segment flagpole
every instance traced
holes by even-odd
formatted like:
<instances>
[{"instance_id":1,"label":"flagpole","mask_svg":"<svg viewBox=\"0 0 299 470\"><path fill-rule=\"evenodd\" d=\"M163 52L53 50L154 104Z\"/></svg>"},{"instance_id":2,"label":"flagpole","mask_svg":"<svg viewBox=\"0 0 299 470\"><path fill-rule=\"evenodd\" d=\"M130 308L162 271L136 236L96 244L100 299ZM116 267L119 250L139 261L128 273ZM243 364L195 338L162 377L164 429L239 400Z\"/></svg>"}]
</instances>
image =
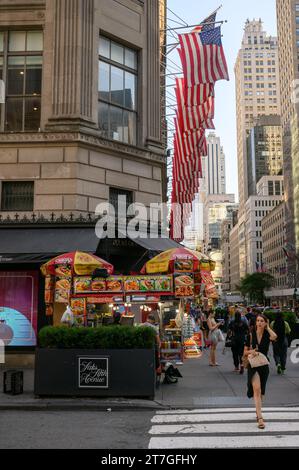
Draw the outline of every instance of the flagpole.
<instances>
[{"instance_id":1,"label":"flagpole","mask_svg":"<svg viewBox=\"0 0 299 470\"><path fill-rule=\"evenodd\" d=\"M183 26L175 28L172 28L162 29L161 32L167 32L180 30L184 29L195 28L200 25L198 24L192 24L194 25ZM223 24L229 22L226 20L219 20L219 21L203 23L200 23L201 26L206 26L214 24Z\"/></svg>"}]
</instances>

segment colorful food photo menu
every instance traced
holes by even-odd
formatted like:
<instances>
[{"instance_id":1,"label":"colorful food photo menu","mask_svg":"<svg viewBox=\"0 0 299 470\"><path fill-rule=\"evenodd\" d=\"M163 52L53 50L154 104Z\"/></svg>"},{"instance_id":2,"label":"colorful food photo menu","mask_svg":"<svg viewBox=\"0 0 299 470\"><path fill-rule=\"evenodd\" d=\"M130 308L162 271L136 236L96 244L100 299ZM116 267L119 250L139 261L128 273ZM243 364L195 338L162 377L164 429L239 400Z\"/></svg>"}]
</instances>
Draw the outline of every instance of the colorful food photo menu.
<instances>
[{"instance_id":1,"label":"colorful food photo menu","mask_svg":"<svg viewBox=\"0 0 299 470\"><path fill-rule=\"evenodd\" d=\"M174 276L175 290L175 296L178 297L190 297L194 296L194 283L193 274L191 273L186 273L184 274L175 274Z\"/></svg>"}]
</instances>

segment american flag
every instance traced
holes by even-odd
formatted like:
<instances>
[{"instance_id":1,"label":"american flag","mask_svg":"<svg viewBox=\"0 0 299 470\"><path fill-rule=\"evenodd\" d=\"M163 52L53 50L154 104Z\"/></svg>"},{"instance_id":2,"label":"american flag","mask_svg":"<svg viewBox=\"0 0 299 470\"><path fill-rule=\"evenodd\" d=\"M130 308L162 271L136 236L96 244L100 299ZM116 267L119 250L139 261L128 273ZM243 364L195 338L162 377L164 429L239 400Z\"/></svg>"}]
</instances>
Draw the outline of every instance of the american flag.
<instances>
[{"instance_id":1,"label":"american flag","mask_svg":"<svg viewBox=\"0 0 299 470\"><path fill-rule=\"evenodd\" d=\"M178 146L176 139L174 141L174 150L175 148L173 174L174 178L178 180L182 178L192 180L194 176L199 177L201 176L202 167L201 166L201 156L199 151L194 152L190 157L190 159L183 159Z\"/></svg>"},{"instance_id":2,"label":"american flag","mask_svg":"<svg viewBox=\"0 0 299 470\"><path fill-rule=\"evenodd\" d=\"M177 149L174 156L173 163L173 179L176 181L184 180L189 181L196 179L201 178L202 173L201 156L200 152L198 151L186 159L182 159L181 152Z\"/></svg>"},{"instance_id":3,"label":"american flag","mask_svg":"<svg viewBox=\"0 0 299 470\"><path fill-rule=\"evenodd\" d=\"M215 94L214 89L214 85L212 84L202 84L187 88L184 84L184 102L185 106L190 107L200 105L206 101L207 101L209 97L214 97Z\"/></svg>"},{"instance_id":4,"label":"american flag","mask_svg":"<svg viewBox=\"0 0 299 470\"><path fill-rule=\"evenodd\" d=\"M217 11L213 13L203 21L202 22L202 23L193 29L192 32L201 32L208 31L215 28L215 24L217 13Z\"/></svg>"},{"instance_id":5,"label":"american flag","mask_svg":"<svg viewBox=\"0 0 299 470\"><path fill-rule=\"evenodd\" d=\"M208 83L214 83L218 80L224 79L229 80L228 70L224 52L221 39L221 27L216 27L216 28L200 33L191 33L179 35L179 40L181 48L181 56L184 75L186 82L186 86L189 87L196 85Z\"/></svg>"},{"instance_id":6,"label":"american flag","mask_svg":"<svg viewBox=\"0 0 299 470\"><path fill-rule=\"evenodd\" d=\"M203 129L201 129L187 133L183 134L178 124L177 118L174 120L176 132L176 137L178 145L179 150L183 160L189 160L190 155L194 154L196 150L200 150L202 148L205 137L205 133Z\"/></svg>"},{"instance_id":7,"label":"american flag","mask_svg":"<svg viewBox=\"0 0 299 470\"><path fill-rule=\"evenodd\" d=\"M215 129L212 119L214 118L214 97L208 97L206 101L199 105L190 107L186 107L184 104L184 84L182 79L176 79L176 85L175 91L177 100L178 108L178 119L180 127L184 133L190 130L194 130L202 128L207 129Z\"/></svg>"}]
</instances>

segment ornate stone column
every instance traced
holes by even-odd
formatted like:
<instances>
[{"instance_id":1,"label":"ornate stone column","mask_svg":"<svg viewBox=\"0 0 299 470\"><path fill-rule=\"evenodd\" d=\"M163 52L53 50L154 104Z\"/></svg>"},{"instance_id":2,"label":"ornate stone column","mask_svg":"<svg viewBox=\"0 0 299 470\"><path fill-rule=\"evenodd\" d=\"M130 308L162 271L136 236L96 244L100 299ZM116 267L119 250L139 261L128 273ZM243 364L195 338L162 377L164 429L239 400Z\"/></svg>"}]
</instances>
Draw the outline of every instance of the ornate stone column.
<instances>
[{"instance_id":1,"label":"ornate stone column","mask_svg":"<svg viewBox=\"0 0 299 470\"><path fill-rule=\"evenodd\" d=\"M53 46L52 97L52 116L49 121L49 125L61 125L84 124L93 125L92 97L93 93L94 57L94 0L51 0L53 12Z\"/></svg>"}]
</instances>

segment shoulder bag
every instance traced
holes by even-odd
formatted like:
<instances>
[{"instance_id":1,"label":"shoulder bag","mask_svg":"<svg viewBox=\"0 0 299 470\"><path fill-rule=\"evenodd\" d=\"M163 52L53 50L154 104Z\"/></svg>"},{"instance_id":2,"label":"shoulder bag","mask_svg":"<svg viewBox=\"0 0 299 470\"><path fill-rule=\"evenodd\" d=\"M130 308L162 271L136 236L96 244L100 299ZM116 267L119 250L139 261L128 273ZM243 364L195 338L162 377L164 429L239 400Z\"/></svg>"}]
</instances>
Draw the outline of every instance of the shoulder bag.
<instances>
[{"instance_id":1,"label":"shoulder bag","mask_svg":"<svg viewBox=\"0 0 299 470\"><path fill-rule=\"evenodd\" d=\"M244 368L248 369L250 364L251 368L256 368L261 367L267 365L269 365L269 361L265 355L259 352L258 351L256 355L249 354L248 356L243 355L242 361L243 363ZM250 349L252 349L252 334L250 334L250 340L251 338L250 345Z\"/></svg>"}]
</instances>

